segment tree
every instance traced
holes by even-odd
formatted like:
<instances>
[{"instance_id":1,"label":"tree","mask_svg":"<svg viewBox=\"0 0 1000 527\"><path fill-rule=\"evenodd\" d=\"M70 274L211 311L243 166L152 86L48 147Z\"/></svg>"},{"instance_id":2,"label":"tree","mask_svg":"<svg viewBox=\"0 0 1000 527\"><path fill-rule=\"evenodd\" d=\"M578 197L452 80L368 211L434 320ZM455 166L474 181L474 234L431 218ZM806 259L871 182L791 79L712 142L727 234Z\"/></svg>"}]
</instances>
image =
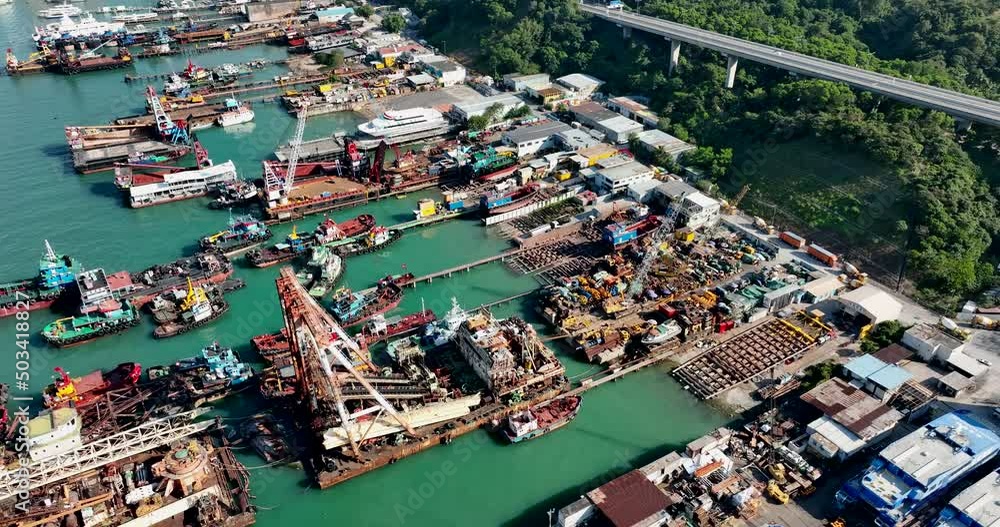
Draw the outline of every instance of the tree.
<instances>
[{"instance_id":1,"label":"tree","mask_svg":"<svg viewBox=\"0 0 1000 527\"><path fill-rule=\"evenodd\" d=\"M468 126L469 130L474 131L480 131L485 129L491 124L489 118L485 115L479 115L477 116L473 116L468 119Z\"/></svg>"},{"instance_id":2,"label":"tree","mask_svg":"<svg viewBox=\"0 0 1000 527\"><path fill-rule=\"evenodd\" d=\"M526 105L520 105L509 110L504 116L505 120L517 119L525 117L531 114L531 108Z\"/></svg>"},{"instance_id":3,"label":"tree","mask_svg":"<svg viewBox=\"0 0 1000 527\"><path fill-rule=\"evenodd\" d=\"M824 382L832 378L836 372L837 366L835 362L830 360L811 365L804 370L804 376L802 380L801 387L807 391Z\"/></svg>"},{"instance_id":4,"label":"tree","mask_svg":"<svg viewBox=\"0 0 1000 527\"><path fill-rule=\"evenodd\" d=\"M374 15L374 8L369 5L365 4L366 5L361 5L354 8L354 14L365 19L367 19Z\"/></svg>"},{"instance_id":5,"label":"tree","mask_svg":"<svg viewBox=\"0 0 1000 527\"><path fill-rule=\"evenodd\" d=\"M902 339L903 334L908 328L899 322L894 320L880 322L875 325L861 342L861 350L865 353L872 353L892 344L897 343Z\"/></svg>"},{"instance_id":6,"label":"tree","mask_svg":"<svg viewBox=\"0 0 1000 527\"><path fill-rule=\"evenodd\" d=\"M400 33L406 26L406 21L401 15L394 13L383 18L381 25L384 30L391 33Z\"/></svg>"},{"instance_id":7,"label":"tree","mask_svg":"<svg viewBox=\"0 0 1000 527\"><path fill-rule=\"evenodd\" d=\"M317 53L315 56L315 61L320 64L331 67L336 68L343 66L344 62L344 58L343 53L339 50L334 50L329 52Z\"/></svg>"}]
</instances>

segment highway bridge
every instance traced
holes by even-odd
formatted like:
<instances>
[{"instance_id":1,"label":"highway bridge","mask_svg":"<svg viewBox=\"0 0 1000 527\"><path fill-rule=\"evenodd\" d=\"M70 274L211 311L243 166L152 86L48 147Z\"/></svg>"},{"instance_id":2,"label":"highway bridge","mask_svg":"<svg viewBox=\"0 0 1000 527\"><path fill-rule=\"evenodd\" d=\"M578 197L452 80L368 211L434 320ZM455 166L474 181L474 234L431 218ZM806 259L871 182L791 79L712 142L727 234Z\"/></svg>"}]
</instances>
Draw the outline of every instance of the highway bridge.
<instances>
[{"instance_id":1,"label":"highway bridge","mask_svg":"<svg viewBox=\"0 0 1000 527\"><path fill-rule=\"evenodd\" d=\"M853 87L919 106L942 111L954 117L965 126L974 122L1000 127L1000 102L931 86L817 58L644 15L627 12L621 9L610 9L605 6L581 3L580 9L584 12L612 22L622 27L627 36L634 29L664 37L670 41L670 71L677 67L681 43L688 44L717 51L727 57L727 87L733 87L738 61L742 59L775 67L804 76L845 83Z\"/></svg>"}]
</instances>

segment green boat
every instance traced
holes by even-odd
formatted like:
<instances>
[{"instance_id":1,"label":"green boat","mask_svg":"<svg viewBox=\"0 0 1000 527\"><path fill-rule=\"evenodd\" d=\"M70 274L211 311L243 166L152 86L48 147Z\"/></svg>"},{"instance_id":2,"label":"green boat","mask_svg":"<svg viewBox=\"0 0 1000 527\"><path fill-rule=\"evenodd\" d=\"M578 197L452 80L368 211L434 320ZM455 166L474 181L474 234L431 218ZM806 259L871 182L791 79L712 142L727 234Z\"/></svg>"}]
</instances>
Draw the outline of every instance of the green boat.
<instances>
[{"instance_id":1,"label":"green boat","mask_svg":"<svg viewBox=\"0 0 1000 527\"><path fill-rule=\"evenodd\" d=\"M100 337L118 333L139 324L141 316L138 310L127 301L121 302L113 301L105 304L101 310L72 317L63 318L46 325L42 332L42 336L48 343L57 347L67 347L81 344Z\"/></svg>"}]
</instances>

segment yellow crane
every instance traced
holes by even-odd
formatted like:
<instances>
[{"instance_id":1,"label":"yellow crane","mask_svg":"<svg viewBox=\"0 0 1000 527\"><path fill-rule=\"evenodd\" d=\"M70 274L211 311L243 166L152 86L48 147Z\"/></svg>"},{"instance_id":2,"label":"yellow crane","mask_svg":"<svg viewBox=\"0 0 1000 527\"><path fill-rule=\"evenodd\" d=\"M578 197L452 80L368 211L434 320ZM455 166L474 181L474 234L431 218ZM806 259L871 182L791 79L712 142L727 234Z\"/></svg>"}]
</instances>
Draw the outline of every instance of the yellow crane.
<instances>
[{"instance_id":1,"label":"yellow crane","mask_svg":"<svg viewBox=\"0 0 1000 527\"><path fill-rule=\"evenodd\" d=\"M190 278L187 279L188 288L188 292L185 300L181 303L181 308L183 311L187 311L197 304L207 302L208 300L204 290L200 287L194 287Z\"/></svg>"},{"instance_id":2,"label":"yellow crane","mask_svg":"<svg viewBox=\"0 0 1000 527\"><path fill-rule=\"evenodd\" d=\"M750 189L750 184L745 184L738 193L732 202L726 206L726 211L730 213L735 211Z\"/></svg>"}]
</instances>

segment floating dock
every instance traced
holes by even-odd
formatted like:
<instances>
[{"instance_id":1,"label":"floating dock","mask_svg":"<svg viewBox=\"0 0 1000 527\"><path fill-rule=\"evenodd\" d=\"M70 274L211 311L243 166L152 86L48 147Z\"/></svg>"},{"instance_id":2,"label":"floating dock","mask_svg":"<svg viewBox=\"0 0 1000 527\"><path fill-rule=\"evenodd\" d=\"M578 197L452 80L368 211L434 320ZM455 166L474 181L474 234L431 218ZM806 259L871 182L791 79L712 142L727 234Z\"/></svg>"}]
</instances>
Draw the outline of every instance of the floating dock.
<instances>
[{"instance_id":1,"label":"floating dock","mask_svg":"<svg viewBox=\"0 0 1000 527\"><path fill-rule=\"evenodd\" d=\"M143 141L89 149L77 149L72 151L74 168L83 175L112 169L116 163L128 162L130 155L139 153L158 156L167 155L179 149L187 149L185 145L172 145L158 141Z\"/></svg>"}]
</instances>

